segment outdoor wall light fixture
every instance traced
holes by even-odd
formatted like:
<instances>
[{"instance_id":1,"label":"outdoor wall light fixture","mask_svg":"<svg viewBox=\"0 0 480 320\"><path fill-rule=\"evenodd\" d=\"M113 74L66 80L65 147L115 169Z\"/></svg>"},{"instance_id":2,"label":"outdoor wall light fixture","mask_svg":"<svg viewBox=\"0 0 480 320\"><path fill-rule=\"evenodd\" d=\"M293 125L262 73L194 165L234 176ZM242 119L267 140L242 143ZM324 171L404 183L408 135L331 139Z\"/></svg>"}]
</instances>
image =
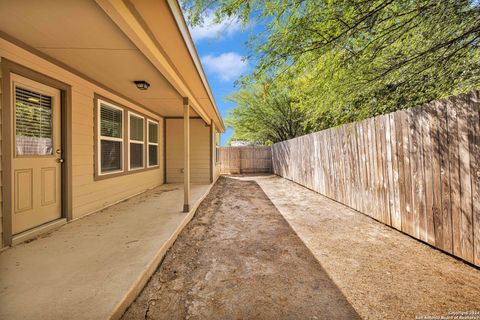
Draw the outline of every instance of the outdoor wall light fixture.
<instances>
[{"instance_id":1,"label":"outdoor wall light fixture","mask_svg":"<svg viewBox=\"0 0 480 320\"><path fill-rule=\"evenodd\" d=\"M139 90L147 90L150 86L151 85L147 82L143 80L138 80L134 81L134 82L136 86Z\"/></svg>"}]
</instances>

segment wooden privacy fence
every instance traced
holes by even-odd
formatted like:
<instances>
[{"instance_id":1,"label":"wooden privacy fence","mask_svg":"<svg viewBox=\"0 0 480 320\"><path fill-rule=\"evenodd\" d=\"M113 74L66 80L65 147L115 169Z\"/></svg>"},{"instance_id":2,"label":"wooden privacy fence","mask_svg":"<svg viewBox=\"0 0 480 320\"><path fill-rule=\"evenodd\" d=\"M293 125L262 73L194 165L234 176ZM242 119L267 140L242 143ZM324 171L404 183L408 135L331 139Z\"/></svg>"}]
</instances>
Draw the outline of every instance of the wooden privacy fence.
<instances>
[{"instance_id":1,"label":"wooden privacy fence","mask_svg":"<svg viewBox=\"0 0 480 320\"><path fill-rule=\"evenodd\" d=\"M272 173L272 164L271 147L267 146L243 146L241 147L220 147L221 173L224 174L256 173Z\"/></svg>"},{"instance_id":2,"label":"wooden privacy fence","mask_svg":"<svg viewBox=\"0 0 480 320\"><path fill-rule=\"evenodd\" d=\"M479 91L376 117L311 134L276 144L272 148L274 173L294 181L353 208L382 222L440 249L480 266L480 113Z\"/></svg>"}]
</instances>

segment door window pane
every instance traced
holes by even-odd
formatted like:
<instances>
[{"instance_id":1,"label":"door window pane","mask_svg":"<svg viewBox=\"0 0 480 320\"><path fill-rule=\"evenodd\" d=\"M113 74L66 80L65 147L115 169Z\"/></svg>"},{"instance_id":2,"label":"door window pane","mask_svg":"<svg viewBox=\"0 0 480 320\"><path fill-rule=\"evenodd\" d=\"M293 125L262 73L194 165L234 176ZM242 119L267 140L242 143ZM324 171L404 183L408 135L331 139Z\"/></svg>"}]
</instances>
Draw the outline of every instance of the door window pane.
<instances>
[{"instance_id":1,"label":"door window pane","mask_svg":"<svg viewBox=\"0 0 480 320\"><path fill-rule=\"evenodd\" d=\"M122 143L118 141L101 140L101 172L106 172L117 171L122 169Z\"/></svg>"},{"instance_id":2,"label":"door window pane","mask_svg":"<svg viewBox=\"0 0 480 320\"><path fill-rule=\"evenodd\" d=\"M19 87L15 87L15 109L16 155L53 155L52 126L52 97L48 96L26 89Z\"/></svg>"}]
</instances>

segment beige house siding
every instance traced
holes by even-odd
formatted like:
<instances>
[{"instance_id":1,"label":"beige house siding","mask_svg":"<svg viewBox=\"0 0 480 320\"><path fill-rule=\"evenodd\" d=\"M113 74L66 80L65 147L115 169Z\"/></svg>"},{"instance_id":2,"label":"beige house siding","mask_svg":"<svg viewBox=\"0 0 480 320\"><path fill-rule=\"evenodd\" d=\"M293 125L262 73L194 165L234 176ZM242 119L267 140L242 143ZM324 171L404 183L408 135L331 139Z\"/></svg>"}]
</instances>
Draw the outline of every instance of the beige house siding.
<instances>
[{"instance_id":1,"label":"beige house siding","mask_svg":"<svg viewBox=\"0 0 480 320\"><path fill-rule=\"evenodd\" d=\"M139 193L163 183L163 119L157 115L133 104L60 67L49 62L3 39L0 39L0 56L38 72L68 84L72 87L72 182L72 218L76 219ZM145 171L102 180L94 181L94 93L101 95L122 105L159 121L159 164L158 168Z\"/></svg>"},{"instance_id":2,"label":"beige house siding","mask_svg":"<svg viewBox=\"0 0 480 320\"><path fill-rule=\"evenodd\" d=\"M210 127L201 119L192 118L190 121L190 172L192 183L210 183ZM178 183L183 182L183 119L166 119L166 161L167 183Z\"/></svg>"},{"instance_id":3,"label":"beige house siding","mask_svg":"<svg viewBox=\"0 0 480 320\"><path fill-rule=\"evenodd\" d=\"M0 248L3 248L3 208L3 195L2 188L3 190L2 167L2 162L1 143L2 135L0 134ZM0 132L1 132L2 128L3 120L1 116L3 96L2 98L2 87L0 84ZM0 69L0 82L1 84L2 78L2 73ZM1 60L2 60L0 55L0 66L1 64Z\"/></svg>"},{"instance_id":4,"label":"beige house siding","mask_svg":"<svg viewBox=\"0 0 480 320\"><path fill-rule=\"evenodd\" d=\"M158 169L135 173L128 174L120 177L110 178L104 180L94 181L94 115L93 92L86 94L72 90L72 113L74 116L72 122L72 140L73 145L72 164L73 196L73 217L76 218L95 211L153 187L163 183L163 178L163 130L163 123L160 118L155 116L154 118L159 121L159 159L160 161ZM135 106L130 103L110 94L105 97L140 112L148 113L140 108L134 108Z\"/></svg>"}]
</instances>

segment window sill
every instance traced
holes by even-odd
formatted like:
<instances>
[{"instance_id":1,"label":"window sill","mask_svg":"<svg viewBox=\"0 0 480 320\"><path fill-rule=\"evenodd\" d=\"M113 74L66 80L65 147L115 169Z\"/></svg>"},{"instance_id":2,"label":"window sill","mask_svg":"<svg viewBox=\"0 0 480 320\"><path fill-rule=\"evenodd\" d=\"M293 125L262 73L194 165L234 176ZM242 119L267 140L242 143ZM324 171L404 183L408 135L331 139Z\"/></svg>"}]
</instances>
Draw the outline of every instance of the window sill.
<instances>
[{"instance_id":1,"label":"window sill","mask_svg":"<svg viewBox=\"0 0 480 320\"><path fill-rule=\"evenodd\" d=\"M108 174L102 174L100 175L96 173L94 173L94 181L99 181L107 179L116 178L128 175L140 173L147 171L158 170L160 166L155 166L157 167L151 167L135 169L132 169L128 171L125 171Z\"/></svg>"}]
</instances>

